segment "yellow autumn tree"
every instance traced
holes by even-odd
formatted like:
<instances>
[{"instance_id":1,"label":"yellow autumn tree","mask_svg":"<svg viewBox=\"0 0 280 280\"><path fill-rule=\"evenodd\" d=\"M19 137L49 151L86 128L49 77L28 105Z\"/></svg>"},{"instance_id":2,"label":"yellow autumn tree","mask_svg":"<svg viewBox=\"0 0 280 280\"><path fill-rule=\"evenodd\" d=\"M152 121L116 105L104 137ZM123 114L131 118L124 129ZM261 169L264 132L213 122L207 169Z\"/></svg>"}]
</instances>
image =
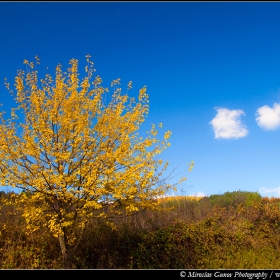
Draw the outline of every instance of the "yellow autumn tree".
<instances>
[{"instance_id":1,"label":"yellow autumn tree","mask_svg":"<svg viewBox=\"0 0 280 280\"><path fill-rule=\"evenodd\" d=\"M72 59L66 72L62 72L62 65L57 65L54 79L49 73L40 80L35 66L39 63L39 58L34 62L24 61L27 67L27 71L19 70L15 79L15 95L6 80L6 86L15 97L17 107L11 109L11 118L4 119L4 111L0 115L1 119L0 130L0 185L22 189L13 201L19 208L21 204L28 234L42 227L46 227L58 238L64 262L64 268L71 268L74 254L82 239L84 231L91 219L96 218L106 219L117 215L126 216L148 209L158 209L157 198L176 186L166 183L162 176L168 164L157 157L169 144L170 131L165 132L163 140L157 140L158 129L154 124L146 137L140 137L138 131L148 114L148 95L145 87L139 90L138 101L128 96L128 90L132 88L131 81L125 94L121 93L120 78L111 83L112 91L109 103L104 101L104 94L110 90L103 87L101 78L94 74L93 62L87 54L84 78L80 80L78 70L78 60ZM181 178L178 184L186 179Z\"/></svg>"}]
</instances>

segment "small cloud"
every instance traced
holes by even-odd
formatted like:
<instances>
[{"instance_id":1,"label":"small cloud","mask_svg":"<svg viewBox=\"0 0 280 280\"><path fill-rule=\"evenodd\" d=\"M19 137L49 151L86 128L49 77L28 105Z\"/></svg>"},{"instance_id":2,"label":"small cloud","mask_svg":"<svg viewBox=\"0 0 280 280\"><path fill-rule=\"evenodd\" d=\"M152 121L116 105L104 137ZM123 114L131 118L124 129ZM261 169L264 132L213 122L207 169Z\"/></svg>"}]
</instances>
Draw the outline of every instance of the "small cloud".
<instances>
[{"instance_id":1,"label":"small cloud","mask_svg":"<svg viewBox=\"0 0 280 280\"><path fill-rule=\"evenodd\" d=\"M155 197L159 199L163 198L172 197L176 196L176 193L174 192L170 192L172 193L166 193L162 195L158 196Z\"/></svg>"},{"instance_id":2,"label":"small cloud","mask_svg":"<svg viewBox=\"0 0 280 280\"><path fill-rule=\"evenodd\" d=\"M199 192L192 194L189 196L198 197L207 197L205 196L207 195L202 192Z\"/></svg>"},{"instance_id":3,"label":"small cloud","mask_svg":"<svg viewBox=\"0 0 280 280\"><path fill-rule=\"evenodd\" d=\"M236 139L244 137L248 134L248 131L245 125L241 123L240 117L246 114L241 110L230 110L226 108L215 108L217 112L215 118L211 120L209 124L211 124L213 128L215 136L215 139L222 138L229 139L233 138Z\"/></svg>"},{"instance_id":4,"label":"small cloud","mask_svg":"<svg viewBox=\"0 0 280 280\"><path fill-rule=\"evenodd\" d=\"M279 187L271 189L263 187L259 188L258 192L261 194L262 194L266 196L280 196L280 185Z\"/></svg>"},{"instance_id":5,"label":"small cloud","mask_svg":"<svg viewBox=\"0 0 280 280\"><path fill-rule=\"evenodd\" d=\"M259 126L263 129L268 130L275 130L280 127L280 104L278 103L274 103L273 108L270 107L266 105L261 107L257 109L256 116L256 121L258 125Z\"/></svg>"}]
</instances>

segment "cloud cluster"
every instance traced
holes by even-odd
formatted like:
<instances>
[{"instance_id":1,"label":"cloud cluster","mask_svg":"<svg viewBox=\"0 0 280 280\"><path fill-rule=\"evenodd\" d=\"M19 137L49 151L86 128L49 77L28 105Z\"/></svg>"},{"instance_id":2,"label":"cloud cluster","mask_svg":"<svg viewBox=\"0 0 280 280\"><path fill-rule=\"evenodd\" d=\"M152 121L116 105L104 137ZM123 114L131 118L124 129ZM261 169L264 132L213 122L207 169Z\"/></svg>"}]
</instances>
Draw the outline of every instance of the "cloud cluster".
<instances>
[{"instance_id":1,"label":"cloud cluster","mask_svg":"<svg viewBox=\"0 0 280 280\"><path fill-rule=\"evenodd\" d=\"M256 121L258 125L259 126L263 129L268 130L274 130L280 127L280 104L274 103L273 108L270 107L266 105L259 108L258 109L256 113Z\"/></svg>"},{"instance_id":2,"label":"cloud cluster","mask_svg":"<svg viewBox=\"0 0 280 280\"><path fill-rule=\"evenodd\" d=\"M241 116L246 114L241 110L232 110L225 108L215 108L217 112L216 116L211 120L209 124L211 124L214 132L215 138L216 139L222 138L227 139L236 139L244 137L249 133L246 127L241 121ZM257 109L256 114L256 121L258 126L265 130L275 130L280 128L280 104L275 102L272 108L266 105L261 107Z\"/></svg>"},{"instance_id":3,"label":"cloud cluster","mask_svg":"<svg viewBox=\"0 0 280 280\"><path fill-rule=\"evenodd\" d=\"M221 138L225 138L227 139L234 138L236 139L244 137L247 135L248 131L245 125L241 123L240 117L246 114L241 110L230 110L226 108L216 108L217 113L214 119L211 120L210 123L212 125L216 139Z\"/></svg>"},{"instance_id":4,"label":"cloud cluster","mask_svg":"<svg viewBox=\"0 0 280 280\"><path fill-rule=\"evenodd\" d=\"M277 197L279 197L280 195L280 187L275 188L271 189L265 188L266 187L261 187L261 189L260 187L258 191L261 195L266 196L272 196L270 195Z\"/></svg>"}]
</instances>

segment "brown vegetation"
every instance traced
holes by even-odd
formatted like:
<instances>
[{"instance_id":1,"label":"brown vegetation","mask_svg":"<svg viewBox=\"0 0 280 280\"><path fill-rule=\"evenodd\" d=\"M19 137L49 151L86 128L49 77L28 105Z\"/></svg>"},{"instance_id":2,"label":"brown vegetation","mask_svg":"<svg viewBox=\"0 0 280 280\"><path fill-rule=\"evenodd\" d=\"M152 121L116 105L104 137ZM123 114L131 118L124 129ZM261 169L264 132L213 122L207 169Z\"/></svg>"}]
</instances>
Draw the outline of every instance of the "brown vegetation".
<instances>
[{"instance_id":1,"label":"brown vegetation","mask_svg":"<svg viewBox=\"0 0 280 280\"><path fill-rule=\"evenodd\" d=\"M137 215L121 219L115 218L116 229L110 228L104 221L92 220L90 225L85 234L84 239L75 256L75 268L93 268L102 269L106 268L125 269L164 269L168 268L201 269L274 269L279 268L280 251L280 198L263 198L257 193L238 191L196 199L188 197L177 197L161 199L161 206L174 209L154 212L146 211ZM16 207L2 204L5 198L9 199L10 193L1 192L0 232L1 236L0 247L0 265L1 269L59 268L63 267L62 259L58 249L59 245L56 239L44 229L30 235L25 234L25 223Z\"/></svg>"}]
</instances>

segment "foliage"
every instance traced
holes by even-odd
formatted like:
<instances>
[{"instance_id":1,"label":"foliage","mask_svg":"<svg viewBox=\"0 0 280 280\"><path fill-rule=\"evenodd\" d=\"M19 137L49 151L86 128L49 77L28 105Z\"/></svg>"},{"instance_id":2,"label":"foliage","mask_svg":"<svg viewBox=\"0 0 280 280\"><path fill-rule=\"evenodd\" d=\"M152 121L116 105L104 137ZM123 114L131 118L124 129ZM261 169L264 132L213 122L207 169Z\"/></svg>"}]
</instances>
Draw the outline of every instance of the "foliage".
<instances>
[{"instance_id":1,"label":"foliage","mask_svg":"<svg viewBox=\"0 0 280 280\"><path fill-rule=\"evenodd\" d=\"M232 191L234 192L225 192L224 194L216 195L218 194L211 195L208 197L203 198L210 201L212 205L218 205L222 207L226 207L235 206L239 205L241 203L245 203L246 206L251 206L254 202L259 201L262 199L261 195L257 192L236 191Z\"/></svg>"},{"instance_id":2,"label":"foliage","mask_svg":"<svg viewBox=\"0 0 280 280\"><path fill-rule=\"evenodd\" d=\"M175 197L173 203L171 198L160 200L163 204L167 202L173 204L173 209L169 211L146 211L134 216L128 216L123 219L113 218L117 230L111 227L102 220L91 219L75 256L74 261L76 268L119 269L222 269L275 269L279 268L280 250L280 198L262 198L247 206L246 201L239 204L234 204L224 207L208 204L209 200L201 199L197 201L186 197ZM13 205L3 205L2 201L7 198L12 199L11 193L0 197L1 212L0 219L1 239L0 262L0 268L63 268L63 262L57 251L59 243L44 227L30 235L26 234L24 222L17 208Z\"/></svg>"}]
</instances>

